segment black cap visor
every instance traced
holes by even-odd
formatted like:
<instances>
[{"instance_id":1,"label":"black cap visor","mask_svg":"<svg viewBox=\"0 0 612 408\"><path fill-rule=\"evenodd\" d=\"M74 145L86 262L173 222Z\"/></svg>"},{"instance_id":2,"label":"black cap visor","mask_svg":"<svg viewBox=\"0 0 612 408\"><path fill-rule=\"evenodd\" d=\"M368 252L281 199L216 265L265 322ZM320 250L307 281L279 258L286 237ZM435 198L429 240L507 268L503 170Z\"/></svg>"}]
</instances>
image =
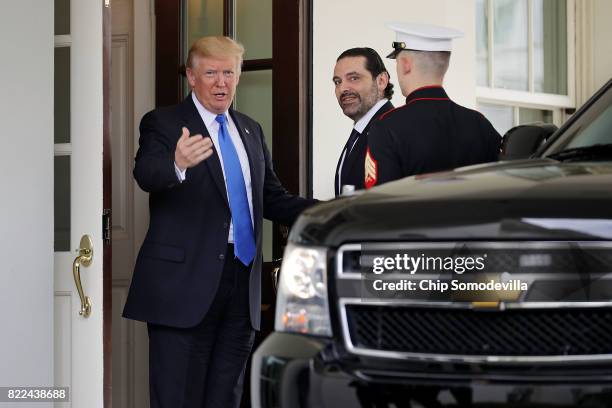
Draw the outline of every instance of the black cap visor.
<instances>
[{"instance_id":1,"label":"black cap visor","mask_svg":"<svg viewBox=\"0 0 612 408\"><path fill-rule=\"evenodd\" d=\"M386 56L386 58L395 59L398 54L402 51L406 49L406 46L404 42L394 42L393 41L392 46L394 50L391 53Z\"/></svg>"}]
</instances>

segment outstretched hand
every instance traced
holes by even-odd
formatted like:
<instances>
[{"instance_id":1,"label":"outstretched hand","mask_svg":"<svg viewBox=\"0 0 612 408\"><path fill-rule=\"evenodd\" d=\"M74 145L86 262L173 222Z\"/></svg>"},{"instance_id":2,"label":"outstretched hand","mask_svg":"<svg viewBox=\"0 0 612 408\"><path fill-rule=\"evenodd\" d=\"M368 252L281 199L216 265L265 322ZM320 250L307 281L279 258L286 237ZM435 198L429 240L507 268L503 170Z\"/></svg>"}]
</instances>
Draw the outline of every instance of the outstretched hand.
<instances>
[{"instance_id":1,"label":"outstretched hand","mask_svg":"<svg viewBox=\"0 0 612 408\"><path fill-rule=\"evenodd\" d=\"M182 134L177 143L175 153L175 162L178 168L182 171L195 166L212 155L213 151L213 143L209 137L204 138L201 134L190 136L190 132L186 127L182 127Z\"/></svg>"}]
</instances>

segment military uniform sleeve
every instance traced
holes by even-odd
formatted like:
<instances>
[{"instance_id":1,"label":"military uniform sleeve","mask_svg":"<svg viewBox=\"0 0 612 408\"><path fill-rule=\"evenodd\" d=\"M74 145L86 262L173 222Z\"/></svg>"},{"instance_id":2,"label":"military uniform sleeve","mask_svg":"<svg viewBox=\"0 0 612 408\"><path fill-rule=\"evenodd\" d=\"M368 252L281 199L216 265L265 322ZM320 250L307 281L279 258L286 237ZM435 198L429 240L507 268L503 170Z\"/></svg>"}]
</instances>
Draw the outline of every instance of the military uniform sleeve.
<instances>
[{"instance_id":1,"label":"military uniform sleeve","mask_svg":"<svg viewBox=\"0 0 612 408\"><path fill-rule=\"evenodd\" d=\"M480 123L481 132L485 135L487 142L487 150L486 154L487 158L487 162L491 162L498 161L501 147L501 143L502 139L501 135L497 132L490 122L483 116Z\"/></svg>"},{"instance_id":2,"label":"military uniform sleeve","mask_svg":"<svg viewBox=\"0 0 612 408\"><path fill-rule=\"evenodd\" d=\"M397 152L397 146L392 133L385 122L377 122L373 124L368 136L368 147L364 164L365 168L365 176L364 185L368 188L402 178L401 159Z\"/></svg>"}]
</instances>

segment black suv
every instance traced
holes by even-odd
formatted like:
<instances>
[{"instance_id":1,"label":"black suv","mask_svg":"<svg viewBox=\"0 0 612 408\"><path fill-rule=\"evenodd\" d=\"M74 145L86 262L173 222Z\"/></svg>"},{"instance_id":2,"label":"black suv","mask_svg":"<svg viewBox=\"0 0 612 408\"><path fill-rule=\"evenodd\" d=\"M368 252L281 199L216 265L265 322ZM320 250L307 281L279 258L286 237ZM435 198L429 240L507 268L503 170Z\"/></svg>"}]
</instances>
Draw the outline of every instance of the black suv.
<instances>
[{"instance_id":1,"label":"black suv","mask_svg":"<svg viewBox=\"0 0 612 408\"><path fill-rule=\"evenodd\" d=\"M275 330L254 353L251 375L252 405L264 407L612 407L612 84L611 80L559 129L546 139L545 127L524 126L508 133L504 141L505 157L520 156L530 149L531 158L461 168L454 171L411 177L313 207L301 216L291 231L281 270L276 309ZM423 267L432 259L432 268Z\"/></svg>"}]
</instances>

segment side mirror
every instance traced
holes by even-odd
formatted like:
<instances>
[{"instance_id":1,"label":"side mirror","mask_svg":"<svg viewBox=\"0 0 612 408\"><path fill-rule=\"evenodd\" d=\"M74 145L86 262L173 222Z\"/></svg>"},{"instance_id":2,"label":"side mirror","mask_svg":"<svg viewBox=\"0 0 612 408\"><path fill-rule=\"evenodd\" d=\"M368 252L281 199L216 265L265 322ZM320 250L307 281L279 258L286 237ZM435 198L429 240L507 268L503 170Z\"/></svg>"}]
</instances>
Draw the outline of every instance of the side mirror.
<instances>
[{"instance_id":1,"label":"side mirror","mask_svg":"<svg viewBox=\"0 0 612 408\"><path fill-rule=\"evenodd\" d=\"M529 158L558 128L552 124L539 122L536 123L521 125L512 128L502 137L502 149L499 158L502 160L512 160Z\"/></svg>"}]
</instances>

